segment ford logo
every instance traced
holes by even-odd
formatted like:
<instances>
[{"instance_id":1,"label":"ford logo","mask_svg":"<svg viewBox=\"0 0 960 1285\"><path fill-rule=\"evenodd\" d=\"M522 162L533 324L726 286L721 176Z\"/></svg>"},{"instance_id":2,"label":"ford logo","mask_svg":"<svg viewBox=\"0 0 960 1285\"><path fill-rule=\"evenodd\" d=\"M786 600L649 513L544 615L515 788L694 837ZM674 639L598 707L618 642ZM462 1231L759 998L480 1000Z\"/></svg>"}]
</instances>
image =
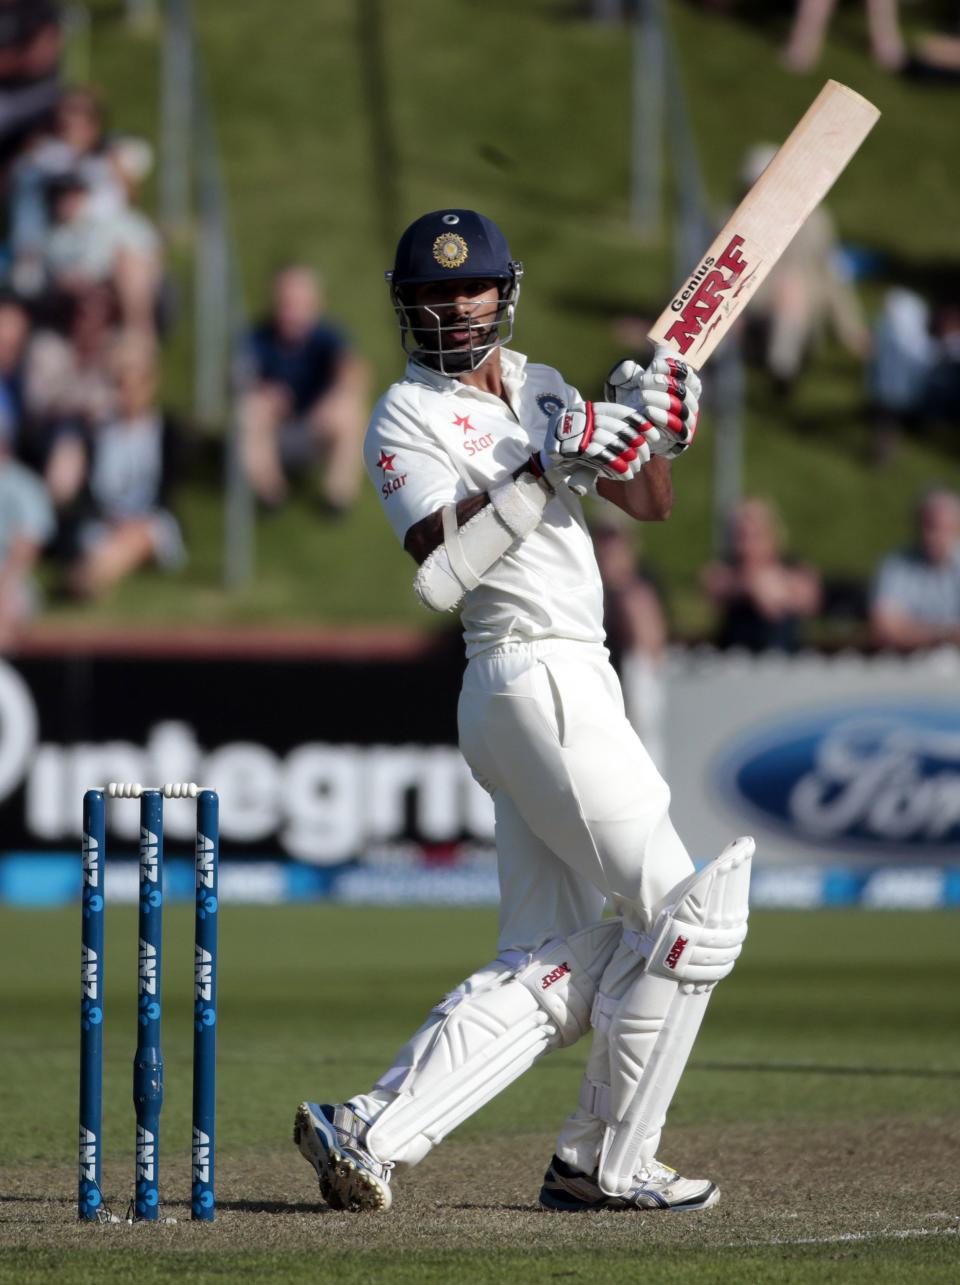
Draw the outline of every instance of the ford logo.
<instances>
[{"instance_id":1,"label":"ford logo","mask_svg":"<svg viewBox=\"0 0 960 1285\"><path fill-rule=\"evenodd\" d=\"M854 846L873 853L912 850L915 854L941 858L960 849L960 702L851 705L775 722L739 741L716 767L722 792L740 807L745 803L763 820L807 843Z\"/></svg>"}]
</instances>

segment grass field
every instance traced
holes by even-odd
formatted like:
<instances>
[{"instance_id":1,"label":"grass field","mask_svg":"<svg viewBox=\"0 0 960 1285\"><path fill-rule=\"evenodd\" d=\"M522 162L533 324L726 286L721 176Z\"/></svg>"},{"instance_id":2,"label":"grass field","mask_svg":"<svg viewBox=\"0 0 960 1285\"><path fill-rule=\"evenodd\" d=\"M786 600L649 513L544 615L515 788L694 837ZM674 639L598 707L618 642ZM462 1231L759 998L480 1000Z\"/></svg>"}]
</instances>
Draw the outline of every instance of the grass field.
<instances>
[{"instance_id":1,"label":"grass field","mask_svg":"<svg viewBox=\"0 0 960 1285\"><path fill-rule=\"evenodd\" d=\"M956 1281L960 1275L960 1195L957 1168L960 994L955 984L957 917L933 913L758 913L735 975L718 989L666 1132L661 1155L687 1172L710 1174L724 1190L719 1206L701 1215L546 1215L535 1202L557 1123L574 1102L586 1047L573 1048L533 1069L400 1182L394 1211L382 1217L329 1213L319 1200L314 1175L289 1142L294 1107L304 1095L335 1099L368 1086L439 994L492 954L494 918L487 912L227 907L222 918L218 1181L220 1213L213 1227L187 1221L191 919L186 908L169 910L164 1044L167 1072L160 1183L175 1226L76 1226L77 913L0 911L0 1282L215 1280L387 1282L707 1281L711 1282ZM108 914L104 1188L109 1201L122 1214L133 1182L131 1063L134 1042L135 912L124 907Z\"/></svg>"},{"instance_id":2,"label":"grass field","mask_svg":"<svg viewBox=\"0 0 960 1285\"><path fill-rule=\"evenodd\" d=\"M624 352L613 323L622 314L657 315L676 281L669 217L658 242L641 243L628 221L630 42L619 27L584 21L583 7L565 0L409 1L287 0L282 23L262 0L194 5L199 41L218 125L243 278L251 307L261 307L268 273L279 261L299 255L326 271L333 306L371 359L377 392L400 373L403 361L381 274L392 253L383 224L395 235L419 212L445 204L477 206L501 221L527 270L518 318L517 347L557 366L588 395L596 395L604 371ZM710 199L717 213L729 208L742 155L760 137L783 138L828 75L850 83L881 106L884 118L829 200L845 239L878 255L881 275L864 286L870 309L890 281L936 291L956 277L960 190L955 180L955 90L891 77L868 60L862 5L841 6L821 66L808 76L787 76L776 58L789 6L754 3L743 22L674 0L668 6ZM893 468L878 472L866 467L869 437L858 365L832 348L821 352L792 403L775 402L761 380L751 381L746 429L746 486L781 503L795 550L832 574L866 574L880 555L905 538L912 495L933 479L960 486L960 461L950 432L906 443ZM240 593L225 594L220 578L222 516L219 473L201 469L181 499L192 562L177 578L142 575L84 617L114 619L268 620L280 617L326 622L398 620L430 627L411 594L408 563L387 530L370 487L348 521L331 526L303 496L258 530L257 579ZM701 441L676 470L677 503L670 524L644 533L646 554L664 577L677 626L695 634L710 626L696 575L710 551L710 413ZM150 136L157 132L158 39L131 33L115 0L92 0L91 66L118 127ZM384 210L377 163L385 130L372 117L363 36L376 8L383 21L383 65L376 77L385 97L396 175L394 208ZM166 363L168 400L189 409L190 294L187 244L177 249L182 308ZM924 24L917 8L905 10L907 23Z\"/></svg>"}]
</instances>

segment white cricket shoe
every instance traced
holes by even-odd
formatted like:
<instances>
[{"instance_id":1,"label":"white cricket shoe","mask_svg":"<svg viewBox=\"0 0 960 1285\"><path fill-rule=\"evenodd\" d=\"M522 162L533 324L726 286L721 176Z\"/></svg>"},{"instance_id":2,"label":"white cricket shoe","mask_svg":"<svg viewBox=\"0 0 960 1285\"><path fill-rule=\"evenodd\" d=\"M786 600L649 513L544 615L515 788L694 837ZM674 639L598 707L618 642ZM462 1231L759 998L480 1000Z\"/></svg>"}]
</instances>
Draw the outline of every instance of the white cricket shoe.
<instances>
[{"instance_id":1,"label":"white cricket shoe","mask_svg":"<svg viewBox=\"0 0 960 1285\"><path fill-rule=\"evenodd\" d=\"M393 1201L388 1179L393 1164L381 1164L364 1149L362 1137L367 1125L348 1105L332 1105L304 1102L297 1108L292 1139L317 1172L321 1194L332 1209L355 1211L387 1211Z\"/></svg>"},{"instance_id":2,"label":"white cricket shoe","mask_svg":"<svg viewBox=\"0 0 960 1285\"><path fill-rule=\"evenodd\" d=\"M589 1210L648 1210L693 1211L705 1209L715 1204L720 1198L720 1189L708 1180L694 1180L683 1178L673 1169L655 1160L635 1175L636 1185L622 1196L612 1197L603 1192L596 1181L596 1174L587 1175L554 1156L545 1174L539 1198L542 1208L553 1211L579 1212Z\"/></svg>"}]
</instances>

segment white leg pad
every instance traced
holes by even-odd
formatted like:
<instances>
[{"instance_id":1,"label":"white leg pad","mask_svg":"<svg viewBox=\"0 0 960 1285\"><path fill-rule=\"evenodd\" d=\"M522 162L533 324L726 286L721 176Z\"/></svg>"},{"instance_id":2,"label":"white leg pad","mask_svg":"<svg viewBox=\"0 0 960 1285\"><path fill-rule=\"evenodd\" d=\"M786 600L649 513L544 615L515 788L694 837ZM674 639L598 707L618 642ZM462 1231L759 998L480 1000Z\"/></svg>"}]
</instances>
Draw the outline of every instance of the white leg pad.
<instances>
[{"instance_id":1,"label":"white leg pad","mask_svg":"<svg viewBox=\"0 0 960 1285\"><path fill-rule=\"evenodd\" d=\"M606 1122L597 1175L602 1190L611 1196L624 1195L634 1184L638 1169L653 1158L665 1117L696 1037L713 987L732 970L747 932L749 876L755 841L746 837L732 842L714 862L679 885L670 895L651 932L642 937L625 930L624 939L644 959L641 966L617 988L617 995L598 994L593 1021L608 1037L609 1076L606 1083L586 1080L580 1104Z\"/></svg>"},{"instance_id":2,"label":"white leg pad","mask_svg":"<svg viewBox=\"0 0 960 1285\"><path fill-rule=\"evenodd\" d=\"M460 985L435 1008L426 1023L401 1052L394 1067L381 1078L378 1087L397 1093L367 1129L364 1146L380 1162L415 1163L435 1144L529 1068L542 1054L573 1043L590 1029L592 1006L600 979L621 937L621 921L612 918L563 939L553 939L530 953L508 952Z\"/></svg>"}]
</instances>

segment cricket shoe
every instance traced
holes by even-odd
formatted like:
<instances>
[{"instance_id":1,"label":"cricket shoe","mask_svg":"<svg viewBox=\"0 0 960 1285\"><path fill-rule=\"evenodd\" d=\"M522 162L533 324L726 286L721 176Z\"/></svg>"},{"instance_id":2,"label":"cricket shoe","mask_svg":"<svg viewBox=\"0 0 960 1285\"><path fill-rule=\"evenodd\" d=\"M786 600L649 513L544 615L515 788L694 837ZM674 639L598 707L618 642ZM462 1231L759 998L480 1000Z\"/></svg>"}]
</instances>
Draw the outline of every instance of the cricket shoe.
<instances>
[{"instance_id":1,"label":"cricket shoe","mask_svg":"<svg viewBox=\"0 0 960 1285\"><path fill-rule=\"evenodd\" d=\"M366 1151L361 1140L367 1124L347 1105L329 1105L304 1102L297 1108L292 1140L317 1172L321 1194L331 1209L354 1211L387 1211L393 1202L389 1181L392 1164L382 1164Z\"/></svg>"},{"instance_id":2,"label":"cricket shoe","mask_svg":"<svg viewBox=\"0 0 960 1285\"><path fill-rule=\"evenodd\" d=\"M673 1169L655 1160L635 1175L636 1186L632 1187L622 1196L608 1196L598 1185L595 1173L589 1176L567 1164L555 1155L546 1171L539 1197L541 1208L552 1211L577 1212L591 1210L645 1210L694 1211L708 1208L719 1200L720 1190L711 1181L684 1179Z\"/></svg>"}]
</instances>

